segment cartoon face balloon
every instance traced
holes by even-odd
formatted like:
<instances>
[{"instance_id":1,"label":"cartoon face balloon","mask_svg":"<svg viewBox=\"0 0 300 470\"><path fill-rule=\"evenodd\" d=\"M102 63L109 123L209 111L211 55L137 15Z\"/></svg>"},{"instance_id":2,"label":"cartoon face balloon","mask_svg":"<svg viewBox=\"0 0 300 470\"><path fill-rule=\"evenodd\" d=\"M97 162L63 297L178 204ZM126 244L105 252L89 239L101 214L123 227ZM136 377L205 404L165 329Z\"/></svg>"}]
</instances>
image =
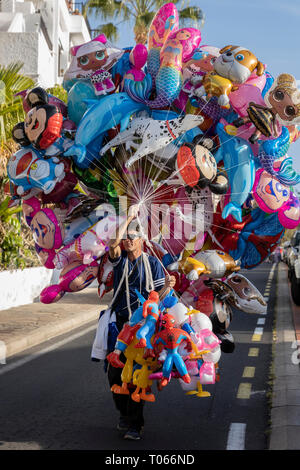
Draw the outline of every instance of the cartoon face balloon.
<instances>
[{"instance_id":1,"label":"cartoon face balloon","mask_svg":"<svg viewBox=\"0 0 300 470\"><path fill-rule=\"evenodd\" d=\"M272 110L280 124L283 125L300 124L300 92L298 89L296 80L292 75L284 73L278 76L274 81L273 85L266 94L264 98L266 103Z\"/></svg>"},{"instance_id":2,"label":"cartoon face balloon","mask_svg":"<svg viewBox=\"0 0 300 470\"><path fill-rule=\"evenodd\" d=\"M63 81L75 79L88 79L97 71L103 69L107 70L111 68L118 59L123 55L124 51L114 46L109 42L104 34L101 34L91 41L71 48L72 61L69 68L66 72Z\"/></svg>"},{"instance_id":3,"label":"cartoon face balloon","mask_svg":"<svg viewBox=\"0 0 300 470\"><path fill-rule=\"evenodd\" d=\"M31 90L29 90L25 98L27 106L31 108L27 114L24 122L19 123L13 128L12 135L13 139L22 146L26 146L31 144L38 149L46 149L56 141L61 135L63 120L63 115L59 108L51 104L48 104L48 95L44 89L38 87Z\"/></svg>"},{"instance_id":4,"label":"cartoon face balloon","mask_svg":"<svg viewBox=\"0 0 300 470\"><path fill-rule=\"evenodd\" d=\"M63 228L56 217L54 213L51 209L46 208L39 211L33 216L30 227L33 233L34 242L39 245L39 247L46 249L55 249L59 248L62 244L63 236Z\"/></svg>"},{"instance_id":5,"label":"cartoon face balloon","mask_svg":"<svg viewBox=\"0 0 300 470\"><path fill-rule=\"evenodd\" d=\"M256 172L256 176L255 181L253 187L253 195L260 208L265 212L270 213L276 212L285 205L286 205L290 198L290 191L289 187L282 184L273 176L266 171L261 169Z\"/></svg>"},{"instance_id":6,"label":"cartoon face balloon","mask_svg":"<svg viewBox=\"0 0 300 470\"><path fill-rule=\"evenodd\" d=\"M192 188L202 189L208 186L213 193L218 194L223 194L227 192L228 188L228 180L225 174L217 174L217 166L215 158L209 149L205 141L211 141L211 139L203 139L203 144L187 143L181 146L177 154L176 166L182 180L187 187Z\"/></svg>"}]
</instances>

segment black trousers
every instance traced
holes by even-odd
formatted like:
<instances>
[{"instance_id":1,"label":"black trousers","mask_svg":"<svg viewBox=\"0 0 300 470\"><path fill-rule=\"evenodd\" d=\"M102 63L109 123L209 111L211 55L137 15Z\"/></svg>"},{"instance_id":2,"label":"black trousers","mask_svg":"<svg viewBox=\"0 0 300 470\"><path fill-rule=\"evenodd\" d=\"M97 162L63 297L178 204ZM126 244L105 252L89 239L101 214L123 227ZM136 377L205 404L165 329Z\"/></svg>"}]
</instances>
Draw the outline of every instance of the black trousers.
<instances>
[{"instance_id":1,"label":"black trousers","mask_svg":"<svg viewBox=\"0 0 300 470\"><path fill-rule=\"evenodd\" d=\"M144 401L136 402L132 400L130 395L125 395L117 394L112 392L113 400L116 408L120 413L120 415L128 420L129 427L140 431L141 427L144 426L144 419L143 415ZM121 375L122 371L122 368L115 368L109 364L107 374L108 372L108 379L110 387L115 384L122 385ZM127 361L122 353L119 358L123 362ZM132 388L132 393L134 390Z\"/></svg>"}]
</instances>

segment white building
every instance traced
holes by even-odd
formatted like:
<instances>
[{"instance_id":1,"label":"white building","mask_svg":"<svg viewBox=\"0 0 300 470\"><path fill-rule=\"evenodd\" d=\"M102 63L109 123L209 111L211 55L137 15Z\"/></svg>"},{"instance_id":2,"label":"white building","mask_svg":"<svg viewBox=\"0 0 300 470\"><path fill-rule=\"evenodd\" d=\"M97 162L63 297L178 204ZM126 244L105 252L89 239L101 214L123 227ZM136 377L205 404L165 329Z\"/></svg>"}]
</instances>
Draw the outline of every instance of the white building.
<instances>
[{"instance_id":1,"label":"white building","mask_svg":"<svg viewBox=\"0 0 300 470\"><path fill-rule=\"evenodd\" d=\"M0 0L0 64L5 66L12 62L20 61L24 63L22 73L33 78L39 84L44 87L49 87L62 82L64 72L69 64L69 52L71 47L91 40L88 26L84 18L81 14L82 3L63 0Z\"/></svg>"}]
</instances>

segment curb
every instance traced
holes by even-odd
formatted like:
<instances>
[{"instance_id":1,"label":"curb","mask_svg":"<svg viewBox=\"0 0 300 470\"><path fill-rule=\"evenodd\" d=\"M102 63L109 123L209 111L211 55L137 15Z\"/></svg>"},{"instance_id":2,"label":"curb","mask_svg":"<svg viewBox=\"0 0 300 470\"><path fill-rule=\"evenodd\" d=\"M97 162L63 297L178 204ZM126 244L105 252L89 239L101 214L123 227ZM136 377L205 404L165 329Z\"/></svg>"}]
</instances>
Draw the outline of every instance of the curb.
<instances>
[{"instance_id":1,"label":"curb","mask_svg":"<svg viewBox=\"0 0 300 470\"><path fill-rule=\"evenodd\" d=\"M300 373L299 364L292 361L292 356L294 351L293 346L296 340L296 335L293 314L293 307L290 297L290 292L286 292L287 284L287 275L285 266L280 264L278 268L278 279L277 284L275 313L276 317L276 337L274 345L275 351L273 368L275 377L273 384L273 389L271 411L271 433L269 445L269 450L298 450L300 447Z\"/></svg>"},{"instance_id":2,"label":"curb","mask_svg":"<svg viewBox=\"0 0 300 470\"><path fill-rule=\"evenodd\" d=\"M292 306L293 320L295 330L296 340L299 341L300 341L300 306L297 306L294 302L292 298L291 289L291 284L289 280L288 279L289 294L291 305Z\"/></svg>"},{"instance_id":3,"label":"curb","mask_svg":"<svg viewBox=\"0 0 300 470\"><path fill-rule=\"evenodd\" d=\"M46 325L37 329L30 333L25 337L16 338L5 343L6 349L6 359L26 350L61 335L65 334L88 323L95 322L95 331L96 329L96 325L99 315L99 306L93 311L86 313L75 314L72 318L61 321L54 322L52 325ZM103 305L103 309L107 306Z\"/></svg>"}]
</instances>

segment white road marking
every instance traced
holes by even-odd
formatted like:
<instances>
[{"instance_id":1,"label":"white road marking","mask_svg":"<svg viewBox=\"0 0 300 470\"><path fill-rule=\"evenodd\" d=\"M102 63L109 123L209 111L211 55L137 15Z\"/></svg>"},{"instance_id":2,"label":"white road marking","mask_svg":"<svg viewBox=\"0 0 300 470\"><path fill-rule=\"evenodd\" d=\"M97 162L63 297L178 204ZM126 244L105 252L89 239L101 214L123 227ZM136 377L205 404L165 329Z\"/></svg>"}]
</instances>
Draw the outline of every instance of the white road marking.
<instances>
[{"instance_id":1,"label":"white road marking","mask_svg":"<svg viewBox=\"0 0 300 470\"><path fill-rule=\"evenodd\" d=\"M227 440L226 450L244 450L245 448L245 442L246 424L244 423L231 423Z\"/></svg>"},{"instance_id":2,"label":"white road marking","mask_svg":"<svg viewBox=\"0 0 300 470\"><path fill-rule=\"evenodd\" d=\"M2 375L21 366L22 366L31 361L40 357L45 354L46 354L62 346L79 338L92 331L96 331L95 325L93 325L60 341L57 342L48 347L45 348L39 351L14 362L10 364L3 365L0 370L0 375Z\"/></svg>"},{"instance_id":3,"label":"white road marking","mask_svg":"<svg viewBox=\"0 0 300 470\"><path fill-rule=\"evenodd\" d=\"M261 327L256 327L254 331L254 335L262 335L263 333L263 328Z\"/></svg>"},{"instance_id":4,"label":"white road marking","mask_svg":"<svg viewBox=\"0 0 300 470\"><path fill-rule=\"evenodd\" d=\"M245 450L245 445L246 423L231 423L228 436L226 450ZM237 398L248 398L255 394L264 394L266 390L262 391L251 391L251 383L241 383L238 391ZM264 296L265 301L268 302L271 288L276 266L274 263L269 273L269 274L265 289ZM253 334L252 341L254 340L257 341L261 339L264 330L263 327L257 326L256 327ZM250 377L254 376L255 367L245 367L243 377ZM259 352L259 348L250 348L249 352L249 356L258 356ZM265 318L258 318L257 325L265 325Z\"/></svg>"}]
</instances>

